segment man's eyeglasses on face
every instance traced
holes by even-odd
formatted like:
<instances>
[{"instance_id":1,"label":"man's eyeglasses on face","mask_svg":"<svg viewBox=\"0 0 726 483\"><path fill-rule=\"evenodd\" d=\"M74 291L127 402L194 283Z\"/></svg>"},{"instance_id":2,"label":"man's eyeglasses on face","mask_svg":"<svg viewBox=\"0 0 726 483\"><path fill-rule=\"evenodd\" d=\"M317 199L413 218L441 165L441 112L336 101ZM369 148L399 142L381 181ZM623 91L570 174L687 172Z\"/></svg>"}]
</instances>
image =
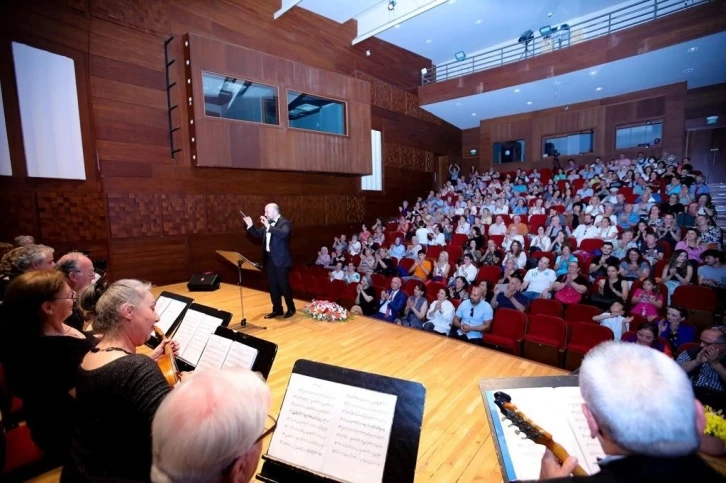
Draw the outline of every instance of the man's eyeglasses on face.
<instances>
[{"instance_id":1,"label":"man's eyeglasses on face","mask_svg":"<svg viewBox=\"0 0 726 483\"><path fill-rule=\"evenodd\" d=\"M714 345L722 345L725 343L721 342L710 342L702 340L701 339L700 343L702 346L707 347Z\"/></svg>"},{"instance_id":2,"label":"man's eyeglasses on face","mask_svg":"<svg viewBox=\"0 0 726 483\"><path fill-rule=\"evenodd\" d=\"M266 422L265 427L266 428L260 436L256 439L255 444L256 444L263 440L275 431L277 424L277 420L272 416L268 414Z\"/></svg>"},{"instance_id":3,"label":"man's eyeglasses on face","mask_svg":"<svg viewBox=\"0 0 726 483\"><path fill-rule=\"evenodd\" d=\"M77 270L73 270L74 273L77 273L91 277L95 277L96 272L93 270L85 271Z\"/></svg>"}]
</instances>

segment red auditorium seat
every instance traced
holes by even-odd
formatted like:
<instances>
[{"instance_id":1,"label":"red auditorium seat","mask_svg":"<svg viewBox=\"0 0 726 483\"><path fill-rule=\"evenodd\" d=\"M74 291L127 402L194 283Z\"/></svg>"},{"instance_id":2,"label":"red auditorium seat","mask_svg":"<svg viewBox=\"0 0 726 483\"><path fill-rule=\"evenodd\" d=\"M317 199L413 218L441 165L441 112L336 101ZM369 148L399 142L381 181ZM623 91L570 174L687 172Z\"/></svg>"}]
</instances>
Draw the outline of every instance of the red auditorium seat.
<instances>
[{"instance_id":1,"label":"red auditorium seat","mask_svg":"<svg viewBox=\"0 0 726 483\"><path fill-rule=\"evenodd\" d=\"M439 245L435 245L433 246L429 246L426 252L426 256L431 259L435 262L438 258L440 254L444 249L445 248Z\"/></svg>"},{"instance_id":2,"label":"red auditorium seat","mask_svg":"<svg viewBox=\"0 0 726 483\"><path fill-rule=\"evenodd\" d=\"M44 453L36 446L31 437L29 428L24 424L22 424L6 431L2 428L2 437L5 442L5 450L3 471L0 480L5 481L22 481L33 475L35 475L48 470L47 463L44 466Z\"/></svg>"},{"instance_id":3,"label":"red auditorium seat","mask_svg":"<svg viewBox=\"0 0 726 483\"><path fill-rule=\"evenodd\" d=\"M346 308L349 309L354 305L357 295L357 289L358 283L351 283L346 285L344 292L339 303Z\"/></svg>"},{"instance_id":4,"label":"red auditorium seat","mask_svg":"<svg viewBox=\"0 0 726 483\"><path fill-rule=\"evenodd\" d=\"M532 232L536 233L537 228L540 226L546 227L546 215L531 215L529 219L529 225Z\"/></svg>"},{"instance_id":5,"label":"red auditorium seat","mask_svg":"<svg viewBox=\"0 0 726 483\"><path fill-rule=\"evenodd\" d=\"M571 304L566 307L565 312L565 320L568 322L593 322L592 317L602 314L602 311L596 307L583 304Z\"/></svg>"},{"instance_id":6,"label":"red auditorium seat","mask_svg":"<svg viewBox=\"0 0 726 483\"><path fill-rule=\"evenodd\" d=\"M328 294L330 293L331 282L329 277L325 276L318 276L315 280L315 289L314 293L317 300L329 300Z\"/></svg>"},{"instance_id":7,"label":"red auditorium seat","mask_svg":"<svg viewBox=\"0 0 726 483\"><path fill-rule=\"evenodd\" d=\"M489 239L493 241L498 248L502 248L502 244L504 239L504 235L491 235L490 234Z\"/></svg>"},{"instance_id":8,"label":"red auditorium seat","mask_svg":"<svg viewBox=\"0 0 726 483\"><path fill-rule=\"evenodd\" d=\"M614 335L611 329L602 326L598 324L590 324L582 322L575 322L569 325L569 342L567 346L564 369L572 371L579 367L585 355L591 349L602 342L614 339Z\"/></svg>"},{"instance_id":9,"label":"red auditorium seat","mask_svg":"<svg viewBox=\"0 0 726 483\"><path fill-rule=\"evenodd\" d=\"M327 294L325 295L326 299L337 303L343 296L347 285L345 281L341 280L332 280L329 285Z\"/></svg>"},{"instance_id":10,"label":"red auditorium seat","mask_svg":"<svg viewBox=\"0 0 726 483\"><path fill-rule=\"evenodd\" d=\"M672 304L680 306L686 309L688 313L687 320L696 326L699 332L713 324L714 320L714 313L716 309L717 301L717 294L712 288L704 286L690 285L676 287L673 296Z\"/></svg>"},{"instance_id":11,"label":"red auditorium seat","mask_svg":"<svg viewBox=\"0 0 726 483\"><path fill-rule=\"evenodd\" d=\"M432 295L435 300L439 290L442 289L446 290L446 286L444 282L427 281L426 284L427 297Z\"/></svg>"},{"instance_id":12,"label":"red auditorium seat","mask_svg":"<svg viewBox=\"0 0 726 483\"><path fill-rule=\"evenodd\" d=\"M525 331L527 319L525 314L514 309L500 308L495 313L490 332L483 334L483 343L496 349L504 349L514 355L520 355L522 343Z\"/></svg>"},{"instance_id":13,"label":"red auditorium seat","mask_svg":"<svg viewBox=\"0 0 726 483\"><path fill-rule=\"evenodd\" d=\"M537 298L530 302L528 310L529 314L548 315L558 317L562 317L563 309L562 305L559 301L552 299L547 299Z\"/></svg>"},{"instance_id":14,"label":"red auditorium seat","mask_svg":"<svg viewBox=\"0 0 726 483\"><path fill-rule=\"evenodd\" d=\"M567 327L566 323L562 318L546 315L535 314L529 316L529 323L524 338L523 354L525 358L538 362L554 366L559 368L561 358L566 346Z\"/></svg>"},{"instance_id":15,"label":"red auditorium seat","mask_svg":"<svg viewBox=\"0 0 726 483\"><path fill-rule=\"evenodd\" d=\"M601 239L584 239L581 243L579 249L591 253L602 248L604 241Z\"/></svg>"},{"instance_id":16,"label":"red auditorium seat","mask_svg":"<svg viewBox=\"0 0 726 483\"><path fill-rule=\"evenodd\" d=\"M385 276L381 274L374 273L372 274L371 275L371 280L374 286L383 288L384 289L388 288L386 285L386 278ZM413 262L411 260L411 266Z\"/></svg>"},{"instance_id":17,"label":"red auditorium seat","mask_svg":"<svg viewBox=\"0 0 726 483\"><path fill-rule=\"evenodd\" d=\"M408 279L403 286L404 293L405 292L410 297L414 295L414 289L415 287L420 281L416 279Z\"/></svg>"},{"instance_id":18,"label":"red auditorium seat","mask_svg":"<svg viewBox=\"0 0 726 483\"><path fill-rule=\"evenodd\" d=\"M681 344L677 349L676 357L680 355L683 352L690 349L701 348L700 343L696 342L688 342Z\"/></svg>"},{"instance_id":19,"label":"red auditorium seat","mask_svg":"<svg viewBox=\"0 0 726 483\"><path fill-rule=\"evenodd\" d=\"M501 275L501 270L499 266L484 265L479 268L476 279L477 284L484 280L486 281L489 289L492 289L497 283Z\"/></svg>"},{"instance_id":20,"label":"red auditorium seat","mask_svg":"<svg viewBox=\"0 0 726 483\"><path fill-rule=\"evenodd\" d=\"M457 246L450 245L446 247L446 250L449 255L449 262L452 266L460 260L462 256L463 251L461 247Z\"/></svg>"},{"instance_id":21,"label":"red auditorium seat","mask_svg":"<svg viewBox=\"0 0 726 483\"><path fill-rule=\"evenodd\" d=\"M463 247L463 245L467 242L468 238L468 236L464 234L462 234L455 233L452 237L451 245L457 247Z\"/></svg>"},{"instance_id":22,"label":"red auditorium seat","mask_svg":"<svg viewBox=\"0 0 726 483\"><path fill-rule=\"evenodd\" d=\"M403 270L405 274L408 274L410 269L414 264L414 260L410 258L403 258L398 262L398 267Z\"/></svg>"}]
</instances>

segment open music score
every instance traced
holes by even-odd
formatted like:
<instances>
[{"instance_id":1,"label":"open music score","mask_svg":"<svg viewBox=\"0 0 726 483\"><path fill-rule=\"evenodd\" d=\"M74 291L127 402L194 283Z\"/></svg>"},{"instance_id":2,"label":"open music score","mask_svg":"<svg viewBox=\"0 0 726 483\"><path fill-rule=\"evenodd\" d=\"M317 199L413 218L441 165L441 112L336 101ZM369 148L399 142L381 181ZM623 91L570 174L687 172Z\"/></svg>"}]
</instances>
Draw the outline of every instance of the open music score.
<instances>
[{"instance_id":1,"label":"open music score","mask_svg":"<svg viewBox=\"0 0 726 483\"><path fill-rule=\"evenodd\" d=\"M198 365L205 348L210 337L215 331L224 321L222 319L194 310L190 308L174 334L173 340L176 340L180 345L178 357L194 366Z\"/></svg>"},{"instance_id":2,"label":"open music score","mask_svg":"<svg viewBox=\"0 0 726 483\"><path fill-rule=\"evenodd\" d=\"M159 320L156 325L165 333L168 333L175 321L188 305L187 303L168 297L161 295L156 302L155 311L159 316Z\"/></svg>"},{"instance_id":3,"label":"open music score","mask_svg":"<svg viewBox=\"0 0 726 483\"><path fill-rule=\"evenodd\" d=\"M599 441L590 437L590 431L581 408L584 402L577 386L549 387L541 387L510 389L505 389L521 412L546 431L573 456L577 458L579 463L590 475L599 472L597 461L605 456ZM515 433L516 429L506 420L502 421L500 412L494 403L493 391L486 391L486 399L492 413L506 470L510 480L537 480L540 474L541 460L546 448Z\"/></svg>"},{"instance_id":4,"label":"open music score","mask_svg":"<svg viewBox=\"0 0 726 483\"><path fill-rule=\"evenodd\" d=\"M258 354L258 350L227 338L212 334L209 338L196 368L197 371L208 369L215 369L233 367L240 367L251 370Z\"/></svg>"},{"instance_id":5,"label":"open music score","mask_svg":"<svg viewBox=\"0 0 726 483\"><path fill-rule=\"evenodd\" d=\"M382 481L396 404L397 396L293 373L291 377L280 413L277 429L273 435L268 454L277 459L339 480L357 483Z\"/></svg>"}]
</instances>

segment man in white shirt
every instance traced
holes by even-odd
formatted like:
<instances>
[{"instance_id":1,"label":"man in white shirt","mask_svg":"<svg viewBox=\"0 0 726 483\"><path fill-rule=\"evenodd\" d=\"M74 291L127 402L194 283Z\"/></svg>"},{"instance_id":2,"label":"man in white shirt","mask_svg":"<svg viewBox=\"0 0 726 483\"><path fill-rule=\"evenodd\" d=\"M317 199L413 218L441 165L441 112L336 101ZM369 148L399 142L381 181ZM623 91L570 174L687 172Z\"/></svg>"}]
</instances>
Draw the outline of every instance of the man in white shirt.
<instances>
[{"instance_id":1,"label":"man in white shirt","mask_svg":"<svg viewBox=\"0 0 726 483\"><path fill-rule=\"evenodd\" d=\"M438 224L433 224L433 237L429 244L431 246L444 246L446 243L444 234L442 233Z\"/></svg>"},{"instance_id":2,"label":"man in white shirt","mask_svg":"<svg viewBox=\"0 0 726 483\"><path fill-rule=\"evenodd\" d=\"M614 212L614 205L608 202L603 204L604 208L604 214L599 214L595 217L594 224L596 227L600 227L600 222L604 216L605 217L609 218L612 226L617 226L617 218Z\"/></svg>"},{"instance_id":3,"label":"man in white shirt","mask_svg":"<svg viewBox=\"0 0 726 483\"><path fill-rule=\"evenodd\" d=\"M335 266L335 269L330 272L330 279L331 281L336 280L344 280L345 276L345 272L343 269L343 262L337 262Z\"/></svg>"},{"instance_id":4,"label":"man in white shirt","mask_svg":"<svg viewBox=\"0 0 726 483\"><path fill-rule=\"evenodd\" d=\"M524 277L524 282L522 286L523 295L532 300L536 298L548 298L553 284L556 279L556 273L549 266L551 262L547 256L544 256L539 259L537 267L529 270Z\"/></svg>"},{"instance_id":5,"label":"man in white shirt","mask_svg":"<svg viewBox=\"0 0 726 483\"><path fill-rule=\"evenodd\" d=\"M420 221L418 227L416 231L416 236L419 242L423 246L428 246L429 242L428 236L430 231L425 227L424 221Z\"/></svg>"},{"instance_id":6,"label":"man in white shirt","mask_svg":"<svg viewBox=\"0 0 726 483\"><path fill-rule=\"evenodd\" d=\"M455 276L463 276L470 284L474 282L476 278L478 271L476 267L472 263L472 259L471 255L467 253L463 257L463 264L457 267Z\"/></svg>"},{"instance_id":7,"label":"man in white shirt","mask_svg":"<svg viewBox=\"0 0 726 483\"><path fill-rule=\"evenodd\" d=\"M593 219L591 215L585 214L583 219L583 223L579 224L578 227L574 230L573 235L576 238L578 246L580 245L582 241L586 239L597 238L598 236L598 229L593 224Z\"/></svg>"},{"instance_id":8,"label":"man in white shirt","mask_svg":"<svg viewBox=\"0 0 726 483\"><path fill-rule=\"evenodd\" d=\"M351 242L348 246L348 251L351 256L355 256L360 254L361 250L361 244L359 240L358 242L358 236L357 234L353 234L351 238Z\"/></svg>"}]
</instances>

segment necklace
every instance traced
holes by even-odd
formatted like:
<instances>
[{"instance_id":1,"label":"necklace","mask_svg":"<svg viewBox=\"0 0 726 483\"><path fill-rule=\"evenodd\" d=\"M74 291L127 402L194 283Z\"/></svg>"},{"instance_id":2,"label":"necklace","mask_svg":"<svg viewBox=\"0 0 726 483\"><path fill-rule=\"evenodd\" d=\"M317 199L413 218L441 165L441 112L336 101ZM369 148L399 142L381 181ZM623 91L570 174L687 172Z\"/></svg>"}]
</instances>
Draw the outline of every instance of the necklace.
<instances>
[{"instance_id":1,"label":"necklace","mask_svg":"<svg viewBox=\"0 0 726 483\"><path fill-rule=\"evenodd\" d=\"M110 347L102 349L96 347L92 349L91 348L91 352L96 353L102 351L107 352L114 351L118 351L123 352L128 355L132 355L132 353L122 348L118 347Z\"/></svg>"}]
</instances>

